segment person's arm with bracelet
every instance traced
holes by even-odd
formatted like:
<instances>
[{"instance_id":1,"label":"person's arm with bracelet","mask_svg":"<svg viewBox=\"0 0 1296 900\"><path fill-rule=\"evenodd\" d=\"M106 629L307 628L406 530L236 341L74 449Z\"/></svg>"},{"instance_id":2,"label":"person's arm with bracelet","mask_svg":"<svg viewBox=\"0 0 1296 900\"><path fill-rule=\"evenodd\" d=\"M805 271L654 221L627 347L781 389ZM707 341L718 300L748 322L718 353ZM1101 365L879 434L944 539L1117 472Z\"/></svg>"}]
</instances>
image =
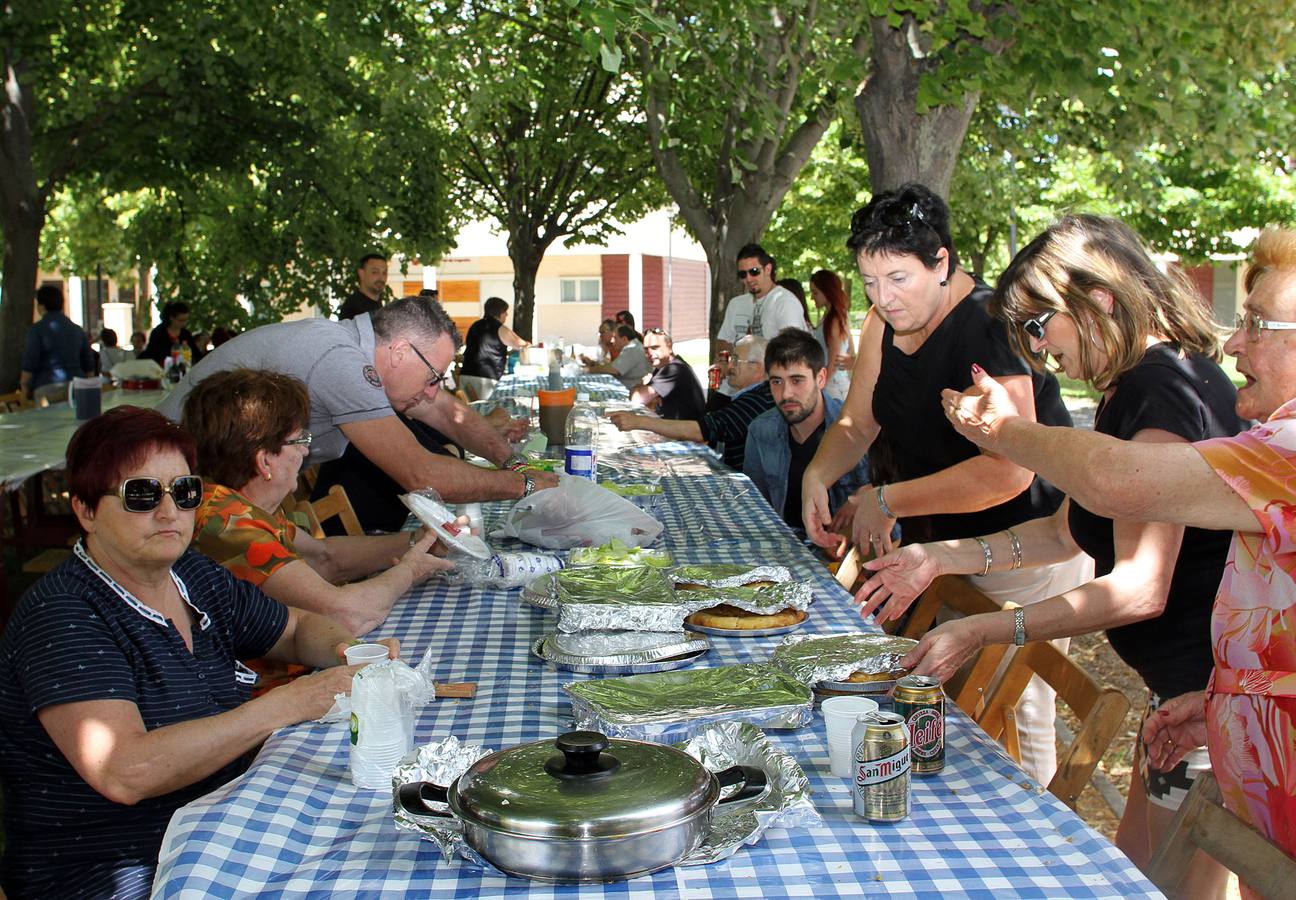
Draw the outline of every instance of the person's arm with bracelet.
<instances>
[{"instance_id":1,"label":"person's arm with bracelet","mask_svg":"<svg viewBox=\"0 0 1296 900\"><path fill-rule=\"evenodd\" d=\"M856 546L868 546L870 535L880 538L880 550L891 550L891 533L897 518L933 514L953 514L979 511L1010 500L1029 487L1034 477L1032 472L1006 459L982 453L934 473L918 478L886 485L880 492L875 485L857 492L858 503L853 526L852 538ZM1003 379L1003 385L1025 417L1034 420L1034 402L1032 381L1029 375L1014 375Z\"/></svg>"},{"instance_id":2,"label":"person's arm with bracelet","mask_svg":"<svg viewBox=\"0 0 1296 900\"><path fill-rule=\"evenodd\" d=\"M669 420L627 412L613 412L608 415L609 420L621 431L645 430L673 440L702 442L703 438L701 428L696 420Z\"/></svg>"},{"instance_id":3,"label":"person's arm with bracelet","mask_svg":"<svg viewBox=\"0 0 1296 900\"><path fill-rule=\"evenodd\" d=\"M1043 426L1019 414L1012 398L995 379L981 372L973 374L974 385L965 393L947 390L942 395L948 417L959 433L986 450L1005 457L1043 477L1093 513L1110 518L1168 522L1212 530L1228 530L1246 533L1261 532L1262 526L1245 501L1214 470L1190 444L1124 441L1089 430Z\"/></svg>"},{"instance_id":4,"label":"person's arm with bracelet","mask_svg":"<svg viewBox=\"0 0 1296 900\"><path fill-rule=\"evenodd\" d=\"M341 650L354 639L339 623L313 613L289 609L286 629L267 656L273 659L329 668L293 681L224 713L148 730L135 703L127 700L90 700L51 705L36 711L37 719L83 780L109 800L129 806L196 783L256 747L278 728L323 716L332 706L335 694L349 690L352 678L361 666L339 666ZM391 641L393 653L399 648Z\"/></svg>"},{"instance_id":5,"label":"person's arm with bracelet","mask_svg":"<svg viewBox=\"0 0 1296 900\"><path fill-rule=\"evenodd\" d=\"M339 585L327 580L307 561L306 554L278 568L260 585L266 594L286 605L330 617L358 636L365 634L385 621L396 600L412 587L418 585L436 572L453 568L452 563L429 552L435 539L430 533L411 545L405 535L391 536L393 544L398 539L405 551L395 559L390 555L384 557L385 570L367 579ZM309 545L314 539L300 534L298 539Z\"/></svg>"},{"instance_id":6,"label":"person's arm with bracelet","mask_svg":"<svg viewBox=\"0 0 1296 900\"><path fill-rule=\"evenodd\" d=\"M537 471L529 473L487 469L427 451L404 425L394 415L340 425L341 429L360 452L409 492L431 486L448 502L465 502L505 499L520 499L533 491L557 486L557 474Z\"/></svg>"},{"instance_id":7,"label":"person's arm with bracelet","mask_svg":"<svg viewBox=\"0 0 1296 900\"><path fill-rule=\"evenodd\" d=\"M1113 523L1116 562L1111 572L1068 592L1025 607L972 616L942 624L928 632L901 662L901 666L945 680L985 645L993 644L1021 643L1079 635L1153 618L1163 614L1183 534L1183 526L1118 520ZM991 571L1005 570L1010 566L991 558Z\"/></svg>"},{"instance_id":8,"label":"person's arm with bracelet","mask_svg":"<svg viewBox=\"0 0 1296 900\"><path fill-rule=\"evenodd\" d=\"M880 316L868 316L861 337L861 352L857 358L851 386L839 417L825 432L814 458L807 467L802 480L803 521L809 538L820 547L836 548L841 540L827 530L833 522L827 491L842 475L851 470L868 451L881 429L872 414L872 396L880 370L881 341L884 327Z\"/></svg>"}]
</instances>

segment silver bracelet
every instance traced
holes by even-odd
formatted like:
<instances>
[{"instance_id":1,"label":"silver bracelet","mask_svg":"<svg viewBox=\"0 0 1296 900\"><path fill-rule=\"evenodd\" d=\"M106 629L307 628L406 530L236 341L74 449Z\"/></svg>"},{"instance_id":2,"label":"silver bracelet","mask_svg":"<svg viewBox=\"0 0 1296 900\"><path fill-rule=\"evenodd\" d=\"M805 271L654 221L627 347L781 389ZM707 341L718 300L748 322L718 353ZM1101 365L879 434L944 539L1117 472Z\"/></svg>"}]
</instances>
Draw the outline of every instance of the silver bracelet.
<instances>
[{"instance_id":1,"label":"silver bracelet","mask_svg":"<svg viewBox=\"0 0 1296 900\"><path fill-rule=\"evenodd\" d=\"M419 531L418 529L414 529L409 532L409 547L413 547L417 542Z\"/></svg>"},{"instance_id":2,"label":"silver bracelet","mask_svg":"<svg viewBox=\"0 0 1296 900\"><path fill-rule=\"evenodd\" d=\"M1009 536L1012 558L1011 570L1015 570L1021 568L1023 564L1023 550L1019 538L1011 528L1006 528L1005 533Z\"/></svg>"},{"instance_id":3,"label":"silver bracelet","mask_svg":"<svg viewBox=\"0 0 1296 900\"><path fill-rule=\"evenodd\" d=\"M884 495L884 485L877 485L875 492L877 505L880 511L888 518L896 518L887 504Z\"/></svg>"},{"instance_id":4,"label":"silver bracelet","mask_svg":"<svg viewBox=\"0 0 1296 900\"><path fill-rule=\"evenodd\" d=\"M984 555L984 569L978 574L983 577L989 574L993 563L993 556L991 548L988 542L982 538L978 536L973 538L980 546Z\"/></svg>"},{"instance_id":5,"label":"silver bracelet","mask_svg":"<svg viewBox=\"0 0 1296 900\"><path fill-rule=\"evenodd\" d=\"M1025 612L1023 607L1018 607L1014 609L1014 644L1019 647L1024 646L1026 640L1025 621L1024 623Z\"/></svg>"}]
</instances>

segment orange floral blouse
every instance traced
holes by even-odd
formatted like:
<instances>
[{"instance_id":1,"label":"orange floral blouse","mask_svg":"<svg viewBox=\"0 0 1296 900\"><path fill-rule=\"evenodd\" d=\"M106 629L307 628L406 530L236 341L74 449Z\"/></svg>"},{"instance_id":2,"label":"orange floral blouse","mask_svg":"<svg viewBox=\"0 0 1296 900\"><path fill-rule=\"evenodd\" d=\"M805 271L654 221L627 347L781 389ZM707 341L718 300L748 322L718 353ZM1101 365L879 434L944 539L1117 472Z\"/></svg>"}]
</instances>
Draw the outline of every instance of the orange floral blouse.
<instances>
[{"instance_id":1,"label":"orange floral blouse","mask_svg":"<svg viewBox=\"0 0 1296 900\"><path fill-rule=\"evenodd\" d=\"M279 513L271 513L253 504L238 492L222 485L205 484L202 504L196 514L194 543L199 551L220 563L239 578L260 586L281 567L300 558L293 545L297 527Z\"/></svg>"},{"instance_id":2,"label":"orange floral blouse","mask_svg":"<svg viewBox=\"0 0 1296 900\"><path fill-rule=\"evenodd\" d=\"M1215 663L1207 700L1208 748L1226 806L1292 855L1296 850L1296 552L1296 401L1289 401L1264 423L1234 437L1208 440L1194 445L1210 466L1251 507L1262 531L1235 534L1213 611L1212 634Z\"/></svg>"}]
</instances>

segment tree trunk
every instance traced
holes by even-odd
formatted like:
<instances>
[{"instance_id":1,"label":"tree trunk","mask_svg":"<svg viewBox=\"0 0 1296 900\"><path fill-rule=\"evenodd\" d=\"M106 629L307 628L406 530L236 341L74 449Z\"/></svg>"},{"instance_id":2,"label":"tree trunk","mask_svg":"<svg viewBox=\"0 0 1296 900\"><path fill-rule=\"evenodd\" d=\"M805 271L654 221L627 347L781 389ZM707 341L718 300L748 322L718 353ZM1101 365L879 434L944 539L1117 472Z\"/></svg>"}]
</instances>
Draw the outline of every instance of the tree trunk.
<instances>
[{"instance_id":1,"label":"tree trunk","mask_svg":"<svg viewBox=\"0 0 1296 900\"><path fill-rule=\"evenodd\" d=\"M942 197L947 197L952 176L979 92L965 94L960 105L939 107L922 114L918 112L918 91L923 74L934 69L938 62L925 54L915 22L907 16L899 29L890 27L884 17L871 20L873 38L871 71L864 90L857 95L855 101L864 137L871 184L875 193L893 189L909 182L921 182Z\"/></svg>"},{"instance_id":2,"label":"tree trunk","mask_svg":"<svg viewBox=\"0 0 1296 900\"><path fill-rule=\"evenodd\" d=\"M513 279L514 293L512 330L525 340L533 342L533 324L535 300L535 285L538 269L546 249L533 235L525 233L526 229L510 228L507 246L514 273Z\"/></svg>"},{"instance_id":3,"label":"tree trunk","mask_svg":"<svg viewBox=\"0 0 1296 900\"><path fill-rule=\"evenodd\" d=\"M21 359L27 332L33 322L33 305L38 271L40 234L44 221L44 204L38 202L33 206L25 205L16 210L4 209L4 246L3 297L0 303L0 392L8 392L18 388Z\"/></svg>"}]
</instances>

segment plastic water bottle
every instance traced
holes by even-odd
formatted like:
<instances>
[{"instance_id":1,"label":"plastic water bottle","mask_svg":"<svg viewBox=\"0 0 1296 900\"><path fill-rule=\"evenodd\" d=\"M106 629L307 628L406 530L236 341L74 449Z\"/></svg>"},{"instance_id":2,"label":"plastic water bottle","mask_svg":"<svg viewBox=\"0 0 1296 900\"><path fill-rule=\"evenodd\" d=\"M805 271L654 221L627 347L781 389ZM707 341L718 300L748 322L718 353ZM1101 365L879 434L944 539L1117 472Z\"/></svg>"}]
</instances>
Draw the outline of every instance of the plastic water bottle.
<instances>
[{"instance_id":1,"label":"plastic water bottle","mask_svg":"<svg viewBox=\"0 0 1296 900\"><path fill-rule=\"evenodd\" d=\"M596 481L597 450L597 438L600 425L600 418L597 412L590 406L588 393L578 393L576 403L569 414L566 425L566 441L565 472L570 475L587 478L592 481Z\"/></svg>"}]
</instances>

